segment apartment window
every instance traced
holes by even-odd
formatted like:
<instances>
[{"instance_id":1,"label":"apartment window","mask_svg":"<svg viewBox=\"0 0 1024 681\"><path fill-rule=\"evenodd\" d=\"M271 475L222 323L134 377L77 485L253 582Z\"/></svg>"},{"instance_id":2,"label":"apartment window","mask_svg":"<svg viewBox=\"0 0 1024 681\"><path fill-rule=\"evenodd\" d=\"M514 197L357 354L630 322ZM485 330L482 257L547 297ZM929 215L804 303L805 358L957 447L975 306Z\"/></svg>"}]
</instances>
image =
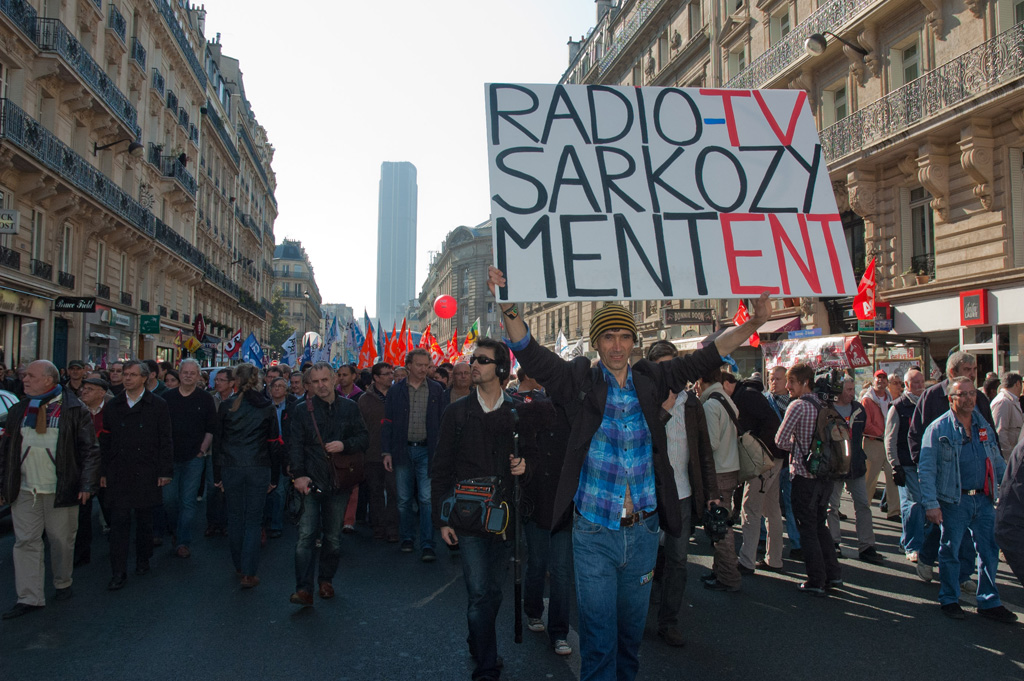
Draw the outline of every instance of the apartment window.
<instances>
[{"instance_id":1,"label":"apartment window","mask_svg":"<svg viewBox=\"0 0 1024 681\"><path fill-rule=\"evenodd\" d=\"M822 108L823 126L827 127L843 119L848 115L849 111L848 93L845 81L840 81L825 89L822 94Z\"/></svg>"},{"instance_id":2,"label":"apartment window","mask_svg":"<svg viewBox=\"0 0 1024 681\"><path fill-rule=\"evenodd\" d=\"M735 77L746 68L746 55L744 46L738 49L729 53L729 72L730 78Z\"/></svg>"},{"instance_id":3,"label":"apartment window","mask_svg":"<svg viewBox=\"0 0 1024 681\"><path fill-rule=\"evenodd\" d=\"M770 44L774 45L787 35L791 29L791 22L790 18L789 7L787 6L782 11L771 16L769 28L769 38Z\"/></svg>"},{"instance_id":4,"label":"apartment window","mask_svg":"<svg viewBox=\"0 0 1024 681\"><path fill-rule=\"evenodd\" d=\"M59 270L65 272L70 272L72 267L73 230L68 222L63 225L63 230Z\"/></svg>"},{"instance_id":5,"label":"apartment window","mask_svg":"<svg viewBox=\"0 0 1024 681\"><path fill-rule=\"evenodd\" d=\"M469 296L469 270L465 269L462 273L461 283L461 296Z\"/></svg>"},{"instance_id":6,"label":"apartment window","mask_svg":"<svg viewBox=\"0 0 1024 681\"><path fill-rule=\"evenodd\" d=\"M934 240L934 213L931 206L932 196L922 188L917 188L910 191L909 202L911 229L910 237L912 246L910 268L916 273L933 275L935 247Z\"/></svg>"},{"instance_id":7,"label":"apartment window","mask_svg":"<svg viewBox=\"0 0 1024 681\"><path fill-rule=\"evenodd\" d=\"M128 258L126 253L122 253L120 259L120 269L119 290L125 293L128 289Z\"/></svg>"},{"instance_id":8,"label":"apartment window","mask_svg":"<svg viewBox=\"0 0 1024 681\"><path fill-rule=\"evenodd\" d=\"M635 86L640 86L643 84L642 77L642 67L639 63L633 66L632 73L632 84Z\"/></svg>"},{"instance_id":9,"label":"apartment window","mask_svg":"<svg viewBox=\"0 0 1024 681\"><path fill-rule=\"evenodd\" d=\"M1024 22L1024 0L1020 0L1015 2L1013 7L1014 17L1014 23L1015 25L1019 23Z\"/></svg>"},{"instance_id":10,"label":"apartment window","mask_svg":"<svg viewBox=\"0 0 1024 681\"><path fill-rule=\"evenodd\" d=\"M1024 0L996 0L995 5L998 32L1004 32L1016 25L1024 21Z\"/></svg>"},{"instance_id":11,"label":"apartment window","mask_svg":"<svg viewBox=\"0 0 1024 681\"><path fill-rule=\"evenodd\" d=\"M697 0L688 4L689 37L694 37L703 28L702 5L701 0Z\"/></svg>"},{"instance_id":12,"label":"apartment window","mask_svg":"<svg viewBox=\"0 0 1024 681\"><path fill-rule=\"evenodd\" d=\"M921 75L922 67L920 56L920 46L917 36L900 44L890 50L890 89L894 90L916 79Z\"/></svg>"},{"instance_id":13,"label":"apartment window","mask_svg":"<svg viewBox=\"0 0 1024 681\"><path fill-rule=\"evenodd\" d=\"M865 224L863 219L854 212L848 211L842 215L842 222L846 244L851 257L855 277L860 277L866 268Z\"/></svg>"},{"instance_id":14,"label":"apartment window","mask_svg":"<svg viewBox=\"0 0 1024 681\"><path fill-rule=\"evenodd\" d=\"M97 253L96 280L97 284L103 284L105 280L106 248L105 242L99 241L97 245Z\"/></svg>"},{"instance_id":15,"label":"apartment window","mask_svg":"<svg viewBox=\"0 0 1024 681\"><path fill-rule=\"evenodd\" d=\"M668 32L666 31L661 36L658 41L658 68L663 69L667 64L669 60L669 41Z\"/></svg>"},{"instance_id":16,"label":"apartment window","mask_svg":"<svg viewBox=\"0 0 1024 681\"><path fill-rule=\"evenodd\" d=\"M34 209L32 212L31 231L31 258L37 260L44 261L45 249L45 213Z\"/></svg>"}]
</instances>

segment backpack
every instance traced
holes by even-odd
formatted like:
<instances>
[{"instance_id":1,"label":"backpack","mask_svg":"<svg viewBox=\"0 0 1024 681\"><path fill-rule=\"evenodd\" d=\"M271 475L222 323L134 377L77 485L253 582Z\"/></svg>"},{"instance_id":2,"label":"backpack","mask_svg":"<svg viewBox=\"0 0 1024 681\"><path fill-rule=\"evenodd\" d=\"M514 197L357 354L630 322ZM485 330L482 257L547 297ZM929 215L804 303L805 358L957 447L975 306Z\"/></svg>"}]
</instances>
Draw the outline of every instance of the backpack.
<instances>
[{"instance_id":1,"label":"backpack","mask_svg":"<svg viewBox=\"0 0 1024 681\"><path fill-rule=\"evenodd\" d=\"M830 480L838 480L849 476L852 458L851 435L850 426L831 404L822 405L816 401L802 397L815 406L817 413L813 435L805 461L809 473L817 479Z\"/></svg>"},{"instance_id":2,"label":"backpack","mask_svg":"<svg viewBox=\"0 0 1024 681\"><path fill-rule=\"evenodd\" d=\"M738 447L740 467L738 474L740 484L759 477L770 470L774 464L774 459L769 448L750 430L742 431L738 420L725 396L719 393L712 393L709 397L722 404L736 428L738 436Z\"/></svg>"}]
</instances>

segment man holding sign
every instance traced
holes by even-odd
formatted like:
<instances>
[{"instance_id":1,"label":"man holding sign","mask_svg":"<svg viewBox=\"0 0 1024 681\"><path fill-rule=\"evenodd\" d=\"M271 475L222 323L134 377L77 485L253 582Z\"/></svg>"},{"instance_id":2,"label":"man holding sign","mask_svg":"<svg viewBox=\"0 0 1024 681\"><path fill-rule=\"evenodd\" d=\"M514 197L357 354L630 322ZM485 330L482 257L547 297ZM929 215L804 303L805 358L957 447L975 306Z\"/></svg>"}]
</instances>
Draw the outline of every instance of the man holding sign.
<instances>
[{"instance_id":1,"label":"man holding sign","mask_svg":"<svg viewBox=\"0 0 1024 681\"><path fill-rule=\"evenodd\" d=\"M635 678L638 668L638 652L646 621L660 526L675 537L688 528L681 527L678 496L668 455L662 405L670 391L679 393L706 371L721 364L721 357L737 349L769 316L767 292L753 306L752 319L723 333L711 344L692 355L660 363L641 360L631 367L628 360L638 337L632 315L621 305L608 304L596 312L590 326L590 342L601 360L595 368L586 357L567 361L536 343L515 304L500 302L511 347L521 365L546 388L551 399L565 407L571 430L567 453L554 500L554 532L572 521L578 603L582 680ZM491 266L488 283L493 295L507 284L503 272Z\"/></svg>"}]
</instances>

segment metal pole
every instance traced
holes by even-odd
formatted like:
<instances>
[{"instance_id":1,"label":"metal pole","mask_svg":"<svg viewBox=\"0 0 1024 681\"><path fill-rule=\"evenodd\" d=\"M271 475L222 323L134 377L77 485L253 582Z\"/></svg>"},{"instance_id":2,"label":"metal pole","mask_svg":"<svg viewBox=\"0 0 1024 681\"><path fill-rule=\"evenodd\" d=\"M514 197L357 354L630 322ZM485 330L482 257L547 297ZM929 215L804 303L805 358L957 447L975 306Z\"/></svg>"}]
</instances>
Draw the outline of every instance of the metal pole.
<instances>
[{"instance_id":1,"label":"metal pole","mask_svg":"<svg viewBox=\"0 0 1024 681\"><path fill-rule=\"evenodd\" d=\"M522 533L520 513L521 490L519 476L513 476L513 491L514 555L514 643L522 644L522 633L523 629L522 618L522 551L521 547ZM513 455L515 459L519 459L519 434L518 423L519 419L517 411L512 410L514 428L513 437Z\"/></svg>"}]
</instances>

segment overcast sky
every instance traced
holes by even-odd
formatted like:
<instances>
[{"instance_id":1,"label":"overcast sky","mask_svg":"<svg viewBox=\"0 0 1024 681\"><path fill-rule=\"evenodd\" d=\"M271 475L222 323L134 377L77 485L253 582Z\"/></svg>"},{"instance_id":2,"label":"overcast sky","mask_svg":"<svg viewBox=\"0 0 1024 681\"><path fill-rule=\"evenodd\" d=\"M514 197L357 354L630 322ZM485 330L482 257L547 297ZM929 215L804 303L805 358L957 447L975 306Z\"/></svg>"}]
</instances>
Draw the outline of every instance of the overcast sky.
<instances>
[{"instance_id":1,"label":"overcast sky","mask_svg":"<svg viewBox=\"0 0 1024 681\"><path fill-rule=\"evenodd\" d=\"M240 60L247 97L276 150L273 166L278 184L276 195L280 212L274 231L279 244L284 237L301 240L311 258L324 302L350 304L360 316L364 307L375 315L378 180L382 161L410 161L418 170L417 291L426 277L430 251L437 251L448 231L460 225L475 225L489 218L483 84L494 81L534 83L556 82L567 66L569 36L580 37L596 22L594 0L395 0L389 3L317 1L291 4L261 0L208 0L206 35L211 40L220 31L224 54Z\"/></svg>"}]
</instances>

